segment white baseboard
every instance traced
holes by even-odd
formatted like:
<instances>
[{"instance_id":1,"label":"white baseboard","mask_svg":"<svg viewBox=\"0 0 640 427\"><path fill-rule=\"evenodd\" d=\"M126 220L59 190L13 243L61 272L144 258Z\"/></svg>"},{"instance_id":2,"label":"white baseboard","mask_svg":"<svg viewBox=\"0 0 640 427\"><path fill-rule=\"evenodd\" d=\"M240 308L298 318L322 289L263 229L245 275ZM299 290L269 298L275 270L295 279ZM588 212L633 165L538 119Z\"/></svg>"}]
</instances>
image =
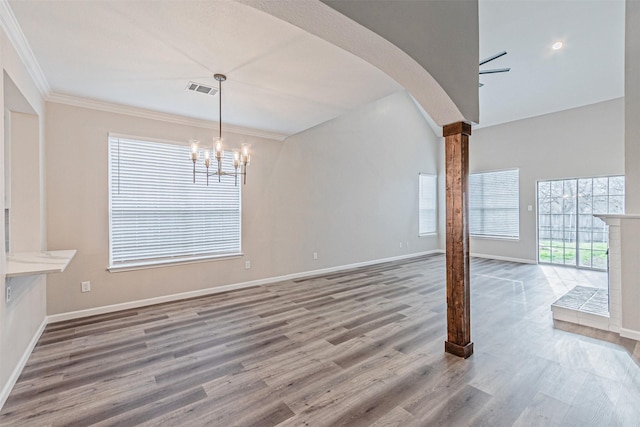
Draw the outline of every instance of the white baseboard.
<instances>
[{"instance_id":1,"label":"white baseboard","mask_svg":"<svg viewBox=\"0 0 640 427\"><path fill-rule=\"evenodd\" d=\"M537 260L524 259L520 258L508 257L496 255L483 254L479 253L470 253L470 257L474 257L478 258L489 259L512 262L528 264L537 264ZM446 253L446 249L440 249L432 251L435 253Z\"/></svg>"},{"instance_id":2,"label":"white baseboard","mask_svg":"<svg viewBox=\"0 0 640 427\"><path fill-rule=\"evenodd\" d=\"M63 313L48 316L48 323L51 323L74 319L141 307L168 302L203 296L234 290L241 289L289 280L325 274L360 267L387 262L412 258L432 254L441 253L441 249L427 251L356 263L286 275L267 278L192 291L145 299L99 307Z\"/></svg>"},{"instance_id":3,"label":"white baseboard","mask_svg":"<svg viewBox=\"0 0 640 427\"><path fill-rule=\"evenodd\" d=\"M504 261L520 263L529 264L537 264L537 261L535 260L526 259L509 257L494 255L483 254L475 253L470 253L470 256L473 257L487 259L491 259Z\"/></svg>"},{"instance_id":4,"label":"white baseboard","mask_svg":"<svg viewBox=\"0 0 640 427\"><path fill-rule=\"evenodd\" d=\"M46 315L41 324L29 343L18 363L0 392L0 409L2 408L19 377L39 339L48 323L48 319Z\"/></svg>"},{"instance_id":5,"label":"white baseboard","mask_svg":"<svg viewBox=\"0 0 640 427\"><path fill-rule=\"evenodd\" d=\"M637 341L640 341L640 331L633 330L625 328L621 328L620 331L620 335L623 337L633 339Z\"/></svg>"},{"instance_id":6,"label":"white baseboard","mask_svg":"<svg viewBox=\"0 0 640 427\"><path fill-rule=\"evenodd\" d=\"M240 289L263 284L261 279L254 281L228 285L175 294L127 302L75 311L49 315L48 322L52 323L92 316L141 307L191 298Z\"/></svg>"}]
</instances>

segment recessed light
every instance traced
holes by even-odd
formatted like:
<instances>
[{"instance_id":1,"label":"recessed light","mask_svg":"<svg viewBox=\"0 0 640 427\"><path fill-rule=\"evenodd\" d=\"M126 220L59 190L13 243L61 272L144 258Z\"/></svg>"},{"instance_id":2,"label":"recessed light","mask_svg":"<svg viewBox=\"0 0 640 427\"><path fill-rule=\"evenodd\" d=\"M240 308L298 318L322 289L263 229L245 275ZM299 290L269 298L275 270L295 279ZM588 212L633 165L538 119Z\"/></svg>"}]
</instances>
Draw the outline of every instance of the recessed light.
<instances>
[{"instance_id":1,"label":"recessed light","mask_svg":"<svg viewBox=\"0 0 640 427\"><path fill-rule=\"evenodd\" d=\"M558 50L562 48L563 47L563 43L561 41L557 41L552 45L552 49L554 50Z\"/></svg>"}]
</instances>

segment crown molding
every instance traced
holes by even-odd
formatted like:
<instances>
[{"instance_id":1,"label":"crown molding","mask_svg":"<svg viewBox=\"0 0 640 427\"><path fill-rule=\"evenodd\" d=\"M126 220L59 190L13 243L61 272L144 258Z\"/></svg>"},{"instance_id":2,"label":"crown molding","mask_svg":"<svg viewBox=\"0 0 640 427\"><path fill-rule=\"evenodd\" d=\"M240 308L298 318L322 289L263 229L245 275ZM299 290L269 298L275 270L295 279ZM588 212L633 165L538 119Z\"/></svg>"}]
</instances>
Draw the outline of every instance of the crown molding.
<instances>
[{"instance_id":1,"label":"crown molding","mask_svg":"<svg viewBox=\"0 0 640 427\"><path fill-rule=\"evenodd\" d=\"M47 97L45 101L61 104L120 114L183 125L208 129L218 129L218 122L187 117L140 108L79 97L54 92ZM242 135L258 137L278 141L283 141L288 135L280 133L264 131L250 128L225 124L224 129L229 132Z\"/></svg>"},{"instance_id":2,"label":"crown molding","mask_svg":"<svg viewBox=\"0 0 640 427\"><path fill-rule=\"evenodd\" d=\"M41 94L45 99L51 92L51 88L20 26L7 0L0 0L0 24L10 40L18 55Z\"/></svg>"},{"instance_id":3,"label":"crown molding","mask_svg":"<svg viewBox=\"0 0 640 427\"><path fill-rule=\"evenodd\" d=\"M5 32L40 93L46 101L108 112L130 115L131 116L209 129L218 129L218 123L206 120L192 118L154 111L145 109L72 96L53 92L7 0L0 0L0 25ZM279 133L225 124L225 130L234 133L249 136L259 137L272 140L283 141L288 135Z\"/></svg>"}]
</instances>

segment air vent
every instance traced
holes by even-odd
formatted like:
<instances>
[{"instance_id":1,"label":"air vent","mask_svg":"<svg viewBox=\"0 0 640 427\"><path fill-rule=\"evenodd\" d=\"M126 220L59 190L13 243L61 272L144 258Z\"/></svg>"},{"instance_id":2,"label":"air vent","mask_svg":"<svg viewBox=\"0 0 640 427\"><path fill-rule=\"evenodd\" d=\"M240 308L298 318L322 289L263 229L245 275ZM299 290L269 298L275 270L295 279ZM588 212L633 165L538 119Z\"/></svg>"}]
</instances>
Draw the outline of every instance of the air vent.
<instances>
[{"instance_id":1,"label":"air vent","mask_svg":"<svg viewBox=\"0 0 640 427\"><path fill-rule=\"evenodd\" d=\"M187 85L187 90L201 93L210 95L214 95L219 91L215 88L201 84L193 82L189 82L188 87Z\"/></svg>"}]
</instances>

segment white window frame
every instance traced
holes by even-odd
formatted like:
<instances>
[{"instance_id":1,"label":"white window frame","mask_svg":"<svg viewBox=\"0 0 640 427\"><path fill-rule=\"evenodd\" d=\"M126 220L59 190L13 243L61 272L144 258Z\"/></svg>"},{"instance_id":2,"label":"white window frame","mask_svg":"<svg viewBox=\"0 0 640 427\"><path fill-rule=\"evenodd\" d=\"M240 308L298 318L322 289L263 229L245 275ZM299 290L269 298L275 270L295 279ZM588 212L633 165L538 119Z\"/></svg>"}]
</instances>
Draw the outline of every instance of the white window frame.
<instances>
[{"instance_id":1,"label":"white window frame","mask_svg":"<svg viewBox=\"0 0 640 427\"><path fill-rule=\"evenodd\" d=\"M418 234L420 237L437 235L438 231L438 203L437 178L437 174L419 173L418 200ZM433 223L429 230L423 230L421 218L423 209L423 203L428 203L429 201L423 199L423 186L426 181L432 181Z\"/></svg>"},{"instance_id":2,"label":"white window frame","mask_svg":"<svg viewBox=\"0 0 640 427\"><path fill-rule=\"evenodd\" d=\"M469 233L471 237L486 239L507 240L518 241L520 237L520 176L518 168L511 168L513 169L508 169L485 171L476 172L469 175ZM514 235L509 235L497 233L490 230L485 230L485 232L474 231L472 226L474 211L472 196L474 190L472 187L472 180L474 176L513 172L517 172L517 182L515 190L517 197L517 206L516 215L517 233ZM504 203L513 203L513 199ZM515 189L511 189L512 192Z\"/></svg>"},{"instance_id":3,"label":"white window frame","mask_svg":"<svg viewBox=\"0 0 640 427\"><path fill-rule=\"evenodd\" d=\"M108 146L108 179L109 225L109 264L107 270L113 272L152 268L170 265L233 258L242 256L242 181L240 176L236 187L232 176L222 177L222 183L218 184L218 177L209 177L209 186L206 187L206 175L198 174L195 185L191 180L190 185L205 186L199 191L206 191L205 198L209 193L213 197L217 185L232 186L237 188L238 230L237 238L238 242L237 249L226 251L213 251L209 253L204 253L188 255L181 254L145 259L128 260L124 261L118 260L114 261L114 241L113 237L114 223L112 191L118 191L113 188L114 182L114 174L119 172L112 170L112 141L117 139L156 144L169 144L175 148L180 148L184 152L177 156L176 161L184 164L184 176L193 179L193 164L190 158L190 147L183 143L172 141L109 133L107 142ZM223 164L233 161L233 153L225 152ZM201 161L197 165L198 172L204 172L204 166ZM180 170L180 179L184 178ZM222 169L230 169L228 165Z\"/></svg>"}]
</instances>

